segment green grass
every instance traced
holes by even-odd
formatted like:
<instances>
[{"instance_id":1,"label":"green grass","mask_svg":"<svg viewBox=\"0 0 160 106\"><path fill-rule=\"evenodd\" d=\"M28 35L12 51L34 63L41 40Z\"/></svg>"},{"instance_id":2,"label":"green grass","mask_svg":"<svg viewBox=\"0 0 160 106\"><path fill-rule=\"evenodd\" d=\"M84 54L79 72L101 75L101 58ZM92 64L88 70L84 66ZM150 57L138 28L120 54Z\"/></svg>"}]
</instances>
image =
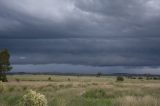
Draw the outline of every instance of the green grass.
<instances>
[{"instance_id":1,"label":"green grass","mask_svg":"<svg viewBox=\"0 0 160 106\"><path fill-rule=\"evenodd\" d=\"M106 93L105 90L101 89L94 89L86 91L83 95L85 98L96 98L99 99L97 98L102 99L106 97Z\"/></svg>"},{"instance_id":2,"label":"green grass","mask_svg":"<svg viewBox=\"0 0 160 106\"><path fill-rule=\"evenodd\" d=\"M112 106L112 100L108 99L102 99L88 98L81 98L77 97L77 98L72 100L69 104L66 105L69 106Z\"/></svg>"},{"instance_id":3,"label":"green grass","mask_svg":"<svg viewBox=\"0 0 160 106\"><path fill-rule=\"evenodd\" d=\"M151 105L157 103L157 105L152 105L154 106L160 106L160 103L156 101L160 101L160 80L145 80L145 77L143 80L139 79L129 79L125 78L123 82L117 82L115 77L101 76L103 77L86 76L80 77L82 76L76 77L78 76L66 76L44 75L10 75L12 76L8 76L9 82L5 83L6 87L7 88L5 92L1 93L0 94L0 106L16 106L19 101L22 97L27 91L28 89L32 89L36 91L45 95L48 101L48 105L51 106L128 106L139 106L138 102L142 101L148 103L149 105L144 104L146 105L143 106L153 106ZM127 104L132 104L133 100L134 101L138 103L133 105L129 105ZM50 76L51 80L47 80Z\"/></svg>"}]
</instances>

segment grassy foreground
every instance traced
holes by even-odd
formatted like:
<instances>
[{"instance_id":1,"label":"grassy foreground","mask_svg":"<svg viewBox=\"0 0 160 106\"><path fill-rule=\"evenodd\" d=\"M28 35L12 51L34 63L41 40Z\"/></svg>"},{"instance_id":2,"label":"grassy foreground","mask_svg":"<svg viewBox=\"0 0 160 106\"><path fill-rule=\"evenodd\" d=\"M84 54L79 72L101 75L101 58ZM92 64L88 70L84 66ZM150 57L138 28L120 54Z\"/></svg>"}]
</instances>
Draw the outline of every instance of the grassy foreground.
<instances>
[{"instance_id":1,"label":"grassy foreground","mask_svg":"<svg viewBox=\"0 0 160 106\"><path fill-rule=\"evenodd\" d=\"M16 106L28 89L31 89L36 91L45 95L48 101L48 105L51 106L160 106L160 80L156 80L136 79L130 79L124 78L126 79L122 82L118 82L116 81L116 77L97 77L67 76L63 76L43 75L15 75L11 76L8 76L9 82L5 83L6 87L7 88L5 92L1 93L0 94L0 106Z\"/></svg>"}]
</instances>

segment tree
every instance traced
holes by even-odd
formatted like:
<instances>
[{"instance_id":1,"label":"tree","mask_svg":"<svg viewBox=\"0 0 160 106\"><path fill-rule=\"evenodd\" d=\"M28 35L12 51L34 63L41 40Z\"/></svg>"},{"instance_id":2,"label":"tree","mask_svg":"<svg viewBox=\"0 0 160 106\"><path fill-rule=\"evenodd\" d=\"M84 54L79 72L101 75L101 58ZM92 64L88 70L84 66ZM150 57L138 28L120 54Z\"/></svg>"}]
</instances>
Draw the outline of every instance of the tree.
<instances>
[{"instance_id":1,"label":"tree","mask_svg":"<svg viewBox=\"0 0 160 106\"><path fill-rule=\"evenodd\" d=\"M1 51L0 54L0 80L4 82L7 82L6 72L10 71L12 68L10 65L10 55L8 49L5 49Z\"/></svg>"},{"instance_id":2,"label":"tree","mask_svg":"<svg viewBox=\"0 0 160 106\"><path fill-rule=\"evenodd\" d=\"M100 72L99 71L96 75L96 77L98 77L102 76L102 73Z\"/></svg>"}]
</instances>

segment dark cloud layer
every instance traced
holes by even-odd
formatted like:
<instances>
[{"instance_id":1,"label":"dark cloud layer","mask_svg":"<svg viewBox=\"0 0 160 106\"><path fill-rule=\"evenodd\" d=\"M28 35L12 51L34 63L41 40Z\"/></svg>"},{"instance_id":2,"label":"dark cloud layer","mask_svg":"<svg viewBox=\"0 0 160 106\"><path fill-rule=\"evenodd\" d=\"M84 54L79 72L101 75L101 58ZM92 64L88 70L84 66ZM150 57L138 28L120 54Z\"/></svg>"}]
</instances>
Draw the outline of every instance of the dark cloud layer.
<instances>
[{"instance_id":1,"label":"dark cloud layer","mask_svg":"<svg viewBox=\"0 0 160 106\"><path fill-rule=\"evenodd\" d=\"M52 64L38 65L34 65L29 64L25 65L13 65L14 69L13 68L13 72L23 72L21 71L28 72L55 72L72 73L76 73L89 74L87 73L92 74L97 74L97 72L101 72L105 74L118 73L127 73L125 72L129 73L144 74L149 73L156 74L160 74L159 70L160 68L160 67L146 67L148 66L142 67L129 67L117 66L111 67L113 66L109 66L105 67L107 66L102 67L92 66L80 65L64 64Z\"/></svg>"},{"instance_id":2,"label":"dark cloud layer","mask_svg":"<svg viewBox=\"0 0 160 106\"><path fill-rule=\"evenodd\" d=\"M41 0L41 3L37 0L14 0L10 1L6 0L0 0L0 49L5 48L9 48L12 54L12 60L11 58L13 64L74 64L96 66L159 66L160 60L160 17L160 0Z\"/></svg>"}]
</instances>

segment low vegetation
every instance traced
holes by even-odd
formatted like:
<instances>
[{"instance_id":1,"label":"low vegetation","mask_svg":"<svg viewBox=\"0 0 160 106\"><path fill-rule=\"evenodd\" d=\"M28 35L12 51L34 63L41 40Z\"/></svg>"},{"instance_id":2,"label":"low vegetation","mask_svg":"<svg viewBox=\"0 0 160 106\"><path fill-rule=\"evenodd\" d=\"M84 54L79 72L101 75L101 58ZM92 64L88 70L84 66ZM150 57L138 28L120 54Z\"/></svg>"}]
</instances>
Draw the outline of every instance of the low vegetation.
<instances>
[{"instance_id":1,"label":"low vegetation","mask_svg":"<svg viewBox=\"0 0 160 106\"><path fill-rule=\"evenodd\" d=\"M19 105L22 106L47 106L47 101L46 97L42 94L35 92L37 91L30 90L27 92L28 93L24 95L22 101L20 101Z\"/></svg>"},{"instance_id":2,"label":"low vegetation","mask_svg":"<svg viewBox=\"0 0 160 106\"><path fill-rule=\"evenodd\" d=\"M0 93L3 93L6 89L6 88L2 81L0 81Z\"/></svg>"},{"instance_id":3,"label":"low vegetation","mask_svg":"<svg viewBox=\"0 0 160 106\"><path fill-rule=\"evenodd\" d=\"M48 77L48 81L51 81L52 80L51 77Z\"/></svg>"},{"instance_id":4,"label":"low vegetation","mask_svg":"<svg viewBox=\"0 0 160 106\"><path fill-rule=\"evenodd\" d=\"M124 81L124 78L122 76L118 76L117 79L117 81Z\"/></svg>"},{"instance_id":5,"label":"low vegetation","mask_svg":"<svg viewBox=\"0 0 160 106\"><path fill-rule=\"evenodd\" d=\"M83 96L87 98L100 98L98 99L102 98L105 98L106 97L106 93L105 90L101 89L95 89L93 90L94 89L90 90L86 92L85 92Z\"/></svg>"},{"instance_id":6,"label":"low vegetation","mask_svg":"<svg viewBox=\"0 0 160 106\"><path fill-rule=\"evenodd\" d=\"M120 82L120 84L117 80L118 77L103 76L99 77L89 76L90 77L80 76L67 76L35 75L10 75L9 74L8 79L9 82L0 82L0 106L56 106L160 106L160 102L159 104L160 98L160 80L154 79L147 80L144 76L143 79L136 77L136 79L130 79L126 77L122 77L126 79ZM34 102L38 100L35 98L39 98L38 101L44 105L34 105L38 102L34 103ZM15 79L19 79L20 81L15 80ZM6 86L2 89L2 86ZM50 80L47 79L52 79ZM28 89L33 89L31 90ZM37 95L35 96L32 95Z\"/></svg>"},{"instance_id":7,"label":"low vegetation","mask_svg":"<svg viewBox=\"0 0 160 106\"><path fill-rule=\"evenodd\" d=\"M124 97L120 98L122 97L117 98L114 102L114 106L160 106L160 99L150 96L139 97L133 96L126 96Z\"/></svg>"}]
</instances>

